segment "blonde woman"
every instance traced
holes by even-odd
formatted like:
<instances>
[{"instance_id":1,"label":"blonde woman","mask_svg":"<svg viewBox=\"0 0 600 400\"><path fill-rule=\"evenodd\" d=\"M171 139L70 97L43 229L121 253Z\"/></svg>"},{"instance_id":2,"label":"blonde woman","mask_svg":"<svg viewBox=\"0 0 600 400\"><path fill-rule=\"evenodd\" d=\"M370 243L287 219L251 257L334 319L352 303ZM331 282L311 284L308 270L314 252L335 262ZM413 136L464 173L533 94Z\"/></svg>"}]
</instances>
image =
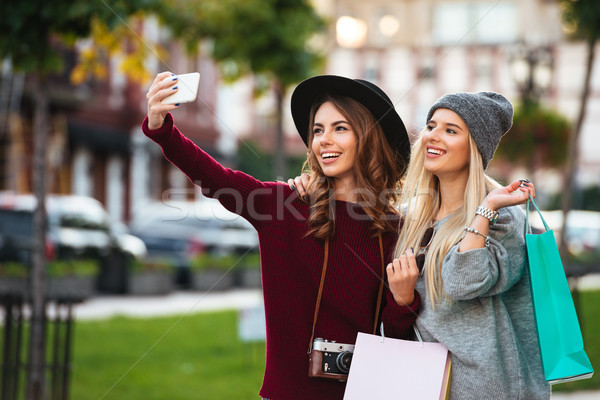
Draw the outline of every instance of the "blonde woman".
<instances>
[{"instance_id":1,"label":"blonde woman","mask_svg":"<svg viewBox=\"0 0 600 400\"><path fill-rule=\"evenodd\" d=\"M444 344L452 355L451 399L549 399L550 386L545 382L540 359L524 242L525 214L517 205L525 203L529 194L535 196L534 186L528 180L516 181L507 186L502 186L487 175L485 170L497 147L502 136L511 127L513 111L510 102L499 94L491 92L456 93L443 96L431 108L427 117L427 126L413 145L402 198L406 222L400 232L394 260L387 268L395 270L418 269L420 274L416 287L422 299L422 306L416 324L424 340Z\"/></svg>"}]
</instances>

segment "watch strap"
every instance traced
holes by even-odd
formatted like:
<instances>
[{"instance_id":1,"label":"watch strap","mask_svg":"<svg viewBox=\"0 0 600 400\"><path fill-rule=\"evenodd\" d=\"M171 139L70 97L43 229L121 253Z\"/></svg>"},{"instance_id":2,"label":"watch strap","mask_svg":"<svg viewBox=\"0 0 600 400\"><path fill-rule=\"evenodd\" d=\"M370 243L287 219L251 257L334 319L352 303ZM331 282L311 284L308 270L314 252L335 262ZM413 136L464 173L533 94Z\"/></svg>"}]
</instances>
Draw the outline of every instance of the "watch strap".
<instances>
[{"instance_id":1,"label":"watch strap","mask_svg":"<svg viewBox=\"0 0 600 400\"><path fill-rule=\"evenodd\" d=\"M475 215L480 215L486 218L490 221L490 225L492 225L497 221L499 214L496 210L492 210L483 206L479 206L476 211Z\"/></svg>"}]
</instances>

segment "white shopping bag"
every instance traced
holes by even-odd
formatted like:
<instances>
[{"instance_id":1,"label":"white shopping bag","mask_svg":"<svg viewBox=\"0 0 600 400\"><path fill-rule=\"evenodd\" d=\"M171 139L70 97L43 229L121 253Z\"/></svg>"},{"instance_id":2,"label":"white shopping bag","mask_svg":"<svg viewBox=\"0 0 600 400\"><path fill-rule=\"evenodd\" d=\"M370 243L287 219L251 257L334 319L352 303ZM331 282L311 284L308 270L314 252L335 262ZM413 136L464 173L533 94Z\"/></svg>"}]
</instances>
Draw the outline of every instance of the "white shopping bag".
<instances>
[{"instance_id":1,"label":"white shopping bag","mask_svg":"<svg viewBox=\"0 0 600 400\"><path fill-rule=\"evenodd\" d=\"M402 399L441 400L446 399L449 385L451 361L448 350L441 344L396 339L364 333L358 333L344 396L344 400L379 400Z\"/></svg>"}]
</instances>

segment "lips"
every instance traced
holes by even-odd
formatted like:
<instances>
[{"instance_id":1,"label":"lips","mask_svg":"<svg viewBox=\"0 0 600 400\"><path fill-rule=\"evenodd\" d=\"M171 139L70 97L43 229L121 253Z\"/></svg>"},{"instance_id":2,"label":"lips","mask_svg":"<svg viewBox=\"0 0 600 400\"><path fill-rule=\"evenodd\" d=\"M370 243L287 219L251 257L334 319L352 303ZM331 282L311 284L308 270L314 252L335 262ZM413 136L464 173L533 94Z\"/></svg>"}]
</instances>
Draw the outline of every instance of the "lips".
<instances>
[{"instance_id":1,"label":"lips","mask_svg":"<svg viewBox=\"0 0 600 400\"><path fill-rule=\"evenodd\" d=\"M322 161L325 163L329 163L334 162L338 158L340 157L342 153L340 152L323 152L321 155Z\"/></svg>"},{"instance_id":2,"label":"lips","mask_svg":"<svg viewBox=\"0 0 600 400\"><path fill-rule=\"evenodd\" d=\"M440 156L446 154L446 151L443 150L438 148L431 147L427 147L427 152L426 152L428 156Z\"/></svg>"}]
</instances>

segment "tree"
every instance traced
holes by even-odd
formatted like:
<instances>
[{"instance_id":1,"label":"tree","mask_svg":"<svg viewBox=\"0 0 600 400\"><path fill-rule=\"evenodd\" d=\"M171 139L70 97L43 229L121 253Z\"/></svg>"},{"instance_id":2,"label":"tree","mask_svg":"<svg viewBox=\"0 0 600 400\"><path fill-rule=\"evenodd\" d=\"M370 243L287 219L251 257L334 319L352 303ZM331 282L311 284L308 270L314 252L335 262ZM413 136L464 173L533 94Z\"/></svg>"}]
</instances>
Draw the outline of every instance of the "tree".
<instances>
[{"instance_id":1,"label":"tree","mask_svg":"<svg viewBox=\"0 0 600 400\"><path fill-rule=\"evenodd\" d=\"M26 398L33 400L45 398L45 384L44 380L45 362L44 301L46 222L45 197L46 185L46 147L48 134L49 108L47 80L50 74L61 71L64 67L56 45L60 43L73 44L77 38L86 38L91 32L93 20L106 25L111 29L123 24L130 16L141 10L151 9L156 0L139 0L117 1L109 3L83 0L57 0L53 1L33 0L0 3L0 12L5 16L0 23L0 59L8 59L16 71L22 71L30 75L34 107L34 125L33 188L37 203L34 216L35 246L31 274L32 318L29 342L29 358L27 376Z\"/></svg>"},{"instance_id":2,"label":"tree","mask_svg":"<svg viewBox=\"0 0 600 400\"><path fill-rule=\"evenodd\" d=\"M524 164L530 174L540 166L548 166L557 167L563 165L567 158L566 146L571 132L570 122L563 116L557 112L542 106L538 102L529 100L524 102L514 110L513 125L507 135L503 137L502 144L497 151L498 156L511 162Z\"/></svg>"},{"instance_id":3,"label":"tree","mask_svg":"<svg viewBox=\"0 0 600 400\"><path fill-rule=\"evenodd\" d=\"M586 44L587 54L583 87L581 95L580 106L574 130L569 139L568 148L568 162L565 177L565 189L562 202L562 208L564 217L561 232L565 232L568 213L572 206L572 195L575 188L575 174L578 157L578 147L582 126L585 119L590 87L592 69L595 61L595 47L600 37L600 2L593 0L560 0L563 7L563 19L565 26L573 39L583 40ZM559 246L560 252L563 257L567 254L567 246L564 233L561 237Z\"/></svg>"},{"instance_id":4,"label":"tree","mask_svg":"<svg viewBox=\"0 0 600 400\"><path fill-rule=\"evenodd\" d=\"M237 154L237 161L236 168L260 180L264 181L273 179L271 166L274 156L275 155L266 153L260 149L258 145L252 141L246 141L244 146L240 148ZM305 160L305 156L289 156L286 164L287 168L284 176L296 176L301 169ZM256 161L257 157L265 161L258 163Z\"/></svg>"},{"instance_id":5,"label":"tree","mask_svg":"<svg viewBox=\"0 0 600 400\"><path fill-rule=\"evenodd\" d=\"M284 139L282 122L283 116L283 101L288 87L315 73L322 64L323 58L316 50L308 48L308 41L325 28L325 23L315 12L308 0L168 0L168 10L162 13L164 23L179 37L186 42L190 51L197 51L199 42L208 39L212 40L212 57L220 63L222 73L226 79L233 80L250 73L261 76L274 93L276 100L276 131L275 174L280 177L285 176Z\"/></svg>"}]
</instances>

